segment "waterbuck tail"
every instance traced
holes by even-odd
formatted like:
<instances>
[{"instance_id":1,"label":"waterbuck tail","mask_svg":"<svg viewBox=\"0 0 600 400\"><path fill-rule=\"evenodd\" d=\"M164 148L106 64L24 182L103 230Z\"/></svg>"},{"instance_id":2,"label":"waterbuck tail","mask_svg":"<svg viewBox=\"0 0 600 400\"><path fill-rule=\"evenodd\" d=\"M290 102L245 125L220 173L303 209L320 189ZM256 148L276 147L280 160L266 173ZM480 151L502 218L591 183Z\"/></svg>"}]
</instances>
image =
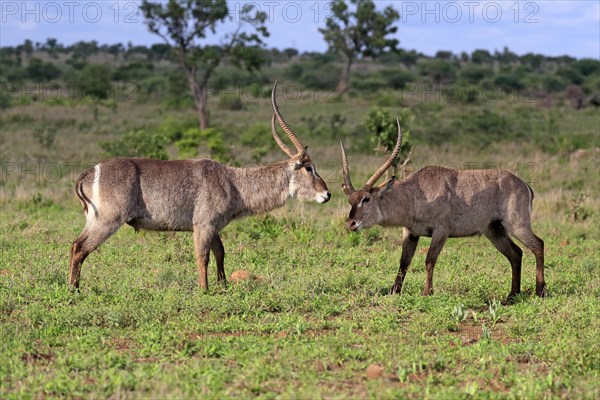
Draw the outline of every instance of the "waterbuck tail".
<instances>
[{"instance_id":1,"label":"waterbuck tail","mask_svg":"<svg viewBox=\"0 0 600 400\"><path fill-rule=\"evenodd\" d=\"M87 215L88 209L88 204L91 204L91 201L84 192L83 189L83 182L85 178L89 175L90 171L91 170L88 170L81 174L77 180L75 186L75 191L83 206L84 211Z\"/></svg>"}]
</instances>

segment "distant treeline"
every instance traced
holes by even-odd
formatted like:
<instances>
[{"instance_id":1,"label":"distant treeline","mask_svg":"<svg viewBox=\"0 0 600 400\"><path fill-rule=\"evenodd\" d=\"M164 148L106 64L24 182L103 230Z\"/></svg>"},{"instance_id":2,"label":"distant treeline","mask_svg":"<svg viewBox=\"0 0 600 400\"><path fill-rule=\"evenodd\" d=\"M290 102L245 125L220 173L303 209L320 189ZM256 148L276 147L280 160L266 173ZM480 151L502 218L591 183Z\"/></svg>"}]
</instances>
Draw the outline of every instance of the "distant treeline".
<instances>
[{"instance_id":1,"label":"distant treeline","mask_svg":"<svg viewBox=\"0 0 600 400\"><path fill-rule=\"evenodd\" d=\"M471 53L455 54L449 51L439 51L432 57L413 50L400 49L383 55L375 60L363 59L357 63L350 82L350 95L383 90L405 90L412 84L426 85L436 90L477 85L495 87L506 93L522 90L535 93L536 98L544 98L559 93L571 99L578 108L590 103L597 104L600 91L600 61L588 58L578 59L568 56L552 57L530 53L521 56L505 48L501 51L476 50ZM0 47L0 82L3 88L0 105L6 107L16 100L10 98L17 86L29 83L66 82L76 83L82 89L81 96L92 96L99 99L110 99L115 82L125 82L135 85L137 101L166 101L174 105L187 105L190 97L185 75L181 72L170 47L164 44L145 46L99 44L95 41L81 41L69 46L62 45L55 39L48 39L44 44L27 40L21 45ZM274 79L293 81L303 89L330 90L335 88L343 62L337 55L329 53L307 52L302 53L295 49L262 48L256 55L263 58L263 67L257 71L249 72L225 61L211 79L211 86L216 90L251 85L271 85ZM468 91L460 91L467 94L457 100L466 102L478 101Z\"/></svg>"}]
</instances>

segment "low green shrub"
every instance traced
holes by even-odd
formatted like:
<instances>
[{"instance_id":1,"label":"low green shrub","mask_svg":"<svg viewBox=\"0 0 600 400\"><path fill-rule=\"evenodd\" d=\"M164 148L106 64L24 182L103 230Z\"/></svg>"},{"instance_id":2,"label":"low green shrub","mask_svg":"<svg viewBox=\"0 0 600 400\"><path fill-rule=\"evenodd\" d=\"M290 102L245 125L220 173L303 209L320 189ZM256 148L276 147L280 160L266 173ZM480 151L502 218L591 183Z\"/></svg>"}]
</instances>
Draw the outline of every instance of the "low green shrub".
<instances>
[{"instance_id":1,"label":"low green shrub","mask_svg":"<svg viewBox=\"0 0 600 400\"><path fill-rule=\"evenodd\" d=\"M131 157L145 157L165 160L169 158L166 149L167 140L162 134L149 132L143 130L129 131L121 138L117 140L100 143L100 147L106 152L109 157L116 157L120 156Z\"/></svg>"}]
</instances>

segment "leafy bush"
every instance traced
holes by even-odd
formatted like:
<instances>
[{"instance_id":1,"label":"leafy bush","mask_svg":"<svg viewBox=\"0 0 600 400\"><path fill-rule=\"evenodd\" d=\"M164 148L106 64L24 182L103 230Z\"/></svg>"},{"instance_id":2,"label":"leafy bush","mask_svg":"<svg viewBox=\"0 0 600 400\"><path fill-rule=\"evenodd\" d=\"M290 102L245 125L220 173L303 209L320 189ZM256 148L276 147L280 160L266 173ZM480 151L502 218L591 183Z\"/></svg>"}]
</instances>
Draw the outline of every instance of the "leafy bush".
<instances>
[{"instance_id":1,"label":"leafy bush","mask_svg":"<svg viewBox=\"0 0 600 400\"><path fill-rule=\"evenodd\" d=\"M351 76L350 83L350 87L361 91L370 92L375 92L384 89L388 87L388 83L383 77L375 75L367 74L363 74L357 73Z\"/></svg>"},{"instance_id":2,"label":"leafy bush","mask_svg":"<svg viewBox=\"0 0 600 400\"><path fill-rule=\"evenodd\" d=\"M167 76L168 82L168 86L166 102L169 106L176 108L184 108L193 105L194 103L186 77L180 70L173 70Z\"/></svg>"},{"instance_id":3,"label":"leafy bush","mask_svg":"<svg viewBox=\"0 0 600 400\"><path fill-rule=\"evenodd\" d=\"M439 84L444 82L448 82L453 81L456 75L456 66L452 63L448 61L440 59L433 59L424 61L419 64L419 69L421 74L428 77L433 80L434 83Z\"/></svg>"},{"instance_id":4,"label":"leafy bush","mask_svg":"<svg viewBox=\"0 0 600 400\"><path fill-rule=\"evenodd\" d=\"M312 69L304 72L299 81L305 87L311 89L319 89L328 90L335 86L339 77L339 67L332 64L328 64L318 68Z\"/></svg>"},{"instance_id":5,"label":"leafy bush","mask_svg":"<svg viewBox=\"0 0 600 400\"><path fill-rule=\"evenodd\" d=\"M169 87L169 83L167 78L161 75L160 76L154 75L147 78L136 82L138 91L140 98L147 99L151 98L162 99L166 97L164 93L168 93Z\"/></svg>"},{"instance_id":6,"label":"leafy bush","mask_svg":"<svg viewBox=\"0 0 600 400\"><path fill-rule=\"evenodd\" d=\"M157 130L167 139L168 143L172 143L182 138L185 131L191 128L194 128L198 126L198 120L195 114L187 114L184 116L179 116L175 117L171 116L167 116Z\"/></svg>"},{"instance_id":7,"label":"leafy bush","mask_svg":"<svg viewBox=\"0 0 600 400\"><path fill-rule=\"evenodd\" d=\"M310 60L291 64L284 70L283 74L286 79L301 84L303 87L313 89L330 89L335 86L339 78L340 70L339 66L331 62L333 60L329 57L317 57Z\"/></svg>"},{"instance_id":8,"label":"leafy bush","mask_svg":"<svg viewBox=\"0 0 600 400\"><path fill-rule=\"evenodd\" d=\"M473 104L478 102L481 90L481 85L459 83L446 86L442 87L442 96L446 101L450 103L454 103Z\"/></svg>"},{"instance_id":9,"label":"leafy bush","mask_svg":"<svg viewBox=\"0 0 600 400\"><path fill-rule=\"evenodd\" d=\"M376 150L389 154L394 147L398 136L398 130L396 120L390 116L390 112L373 106L363 124L370 135L370 143ZM395 159L392 165L395 172L399 163L403 162L405 158L411 150L413 146L411 142L409 126L414 116L408 108L402 108L396 116L400 119L400 124L402 128L403 142L399 157Z\"/></svg>"},{"instance_id":10,"label":"leafy bush","mask_svg":"<svg viewBox=\"0 0 600 400\"><path fill-rule=\"evenodd\" d=\"M45 62L37 58L32 58L29 62L29 64L26 69L26 75L31 79L37 82L42 82L49 81L55 79L60 76L61 72L54 64Z\"/></svg>"},{"instance_id":11,"label":"leafy bush","mask_svg":"<svg viewBox=\"0 0 600 400\"><path fill-rule=\"evenodd\" d=\"M284 72L283 70L283 75L285 79L293 81L297 81L300 79L304 72L304 64L300 63L294 63L285 68Z\"/></svg>"},{"instance_id":12,"label":"leafy bush","mask_svg":"<svg viewBox=\"0 0 600 400\"><path fill-rule=\"evenodd\" d=\"M232 95L222 94L219 99L218 107L222 110L239 111L244 109L244 105L239 95Z\"/></svg>"},{"instance_id":13,"label":"leafy bush","mask_svg":"<svg viewBox=\"0 0 600 400\"><path fill-rule=\"evenodd\" d=\"M511 92L517 90L523 89L525 86L521 80L515 74L507 73L502 73L497 76L494 80L494 84L501 88L504 92Z\"/></svg>"},{"instance_id":14,"label":"leafy bush","mask_svg":"<svg viewBox=\"0 0 600 400\"><path fill-rule=\"evenodd\" d=\"M472 52L471 58L472 62L478 64L482 64L489 63L493 61L493 58L489 51L487 50L478 49Z\"/></svg>"},{"instance_id":15,"label":"leafy bush","mask_svg":"<svg viewBox=\"0 0 600 400\"><path fill-rule=\"evenodd\" d=\"M514 133L508 119L497 113L486 108L476 112L472 112L466 113L455 119L452 125L459 134L464 137L465 141L481 146L486 146L490 144L501 140L514 139Z\"/></svg>"},{"instance_id":16,"label":"leafy bush","mask_svg":"<svg viewBox=\"0 0 600 400\"><path fill-rule=\"evenodd\" d=\"M575 61L570 65L576 70L582 75L587 76L600 74L600 61L593 59L589 58L586 58Z\"/></svg>"},{"instance_id":17,"label":"leafy bush","mask_svg":"<svg viewBox=\"0 0 600 400\"><path fill-rule=\"evenodd\" d=\"M108 142L104 142L100 143L100 147L106 152L109 157L116 157L120 156L131 157L146 157L165 160L169 158L166 149L166 138L161 134L147 132L143 130L132 131L128 132L120 139Z\"/></svg>"},{"instance_id":18,"label":"leafy bush","mask_svg":"<svg viewBox=\"0 0 600 400\"><path fill-rule=\"evenodd\" d=\"M178 154L179 158L192 158L198 156L198 150L201 140L200 130L197 128L190 128L183 131L178 139L174 142L179 152Z\"/></svg>"},{"instance_id":19,"label":"leafy bush","mask_svg":"<svg viewBox=\"0 0 600 400\"><path fill-rule=\"evenodd\" d=\"M149 77L153 75L154 70L154 66L151 62L143 61L134 61L130 63L120 66L114 71L112 75L112 79L116 81L138 81Z\"/></svg>"},{"instance_id":20,"label":"leafy bush","mask_svg":"<svg viewBox=\"0 0 600 400\"><path fill-rule=\"evenodd\" d=\"M570 68L560 68L556 73L556 75L562 78L568 82L577 85L581 85L584 81L584 77L576 69Z\"/></svg>"},{"instance_id":21,"label":"leafy bush","mask_svg":"<svg viewBox=\"0 0 600 400\"><path fill-rule=\"evenodd\" d=\"M181 138L175 142L176 147L178 148L180 157L188 158L197 156L200 145L204 144L208 150L212 159L225 163L232 161L234 158L229 147L224 142L222 132L216 128L209 128L204 130L200 130L197 128L191 128L184 131Z\"/></svg>"},{"instance_id":22,"label":"leafy bush","mask_svg":"<svg viewBox=\"0 0 600 400\"><path fill-rule=\"evenodd\" d=\"M417 80L417 76L409 70L401 69L395 68L397 69L386 69L379 72L379 74L386 83L388 87L395 89L403 89L409 83L413 82Z\"/></svg>"},{"instance_id":23,"label":"leafy bush","mask_svg":"<svg viewBox=\"0 0 600 400\"><path fill-rule=\"evenodd\" d=\"M84 95L88 97L92 100L107 99L112 88L111 71L109 67L99 64L87 64L78 75L79 84L83 85L84 91Z\"/></svg>"},{"instance_id":24,"label":"leafy bush","mask_svg":"<svg viewBox=\"0 0 600 400\"><path fill-rule=\"evenodd\" d=\"M558 76L554 75L545 75L542 80L542 86L547 92L554 93L563 91L567 85L565 81Z\"/></svg>"},{"instance_id":25,"label":"leafy bush","mask_svg":"<svg viewBox=\"0 0 600 400\"><path fill-rule=\"evenodd\" d=\"M260 123L256 123L247 128L242 134L240 138L242 145L243 145L251 149L251 157L256 163L260 162L265 155L271 150L275 148L276 144L269 133L271 128L269 124Z\"/></svg>"},{"instance_id":26,"label":"leafy bush","mask_svg":"<svg viewBox=\"0 0 600 400\"><path fill-rule=\"evenodd\" d=\"M490 68L478 65L469 64L471 65L467 65L461 69L459 75L460 79L466 82L473 83L478 83L487 78L491 77L493 74L493 70Z\"/></svg>"}]
</instances>

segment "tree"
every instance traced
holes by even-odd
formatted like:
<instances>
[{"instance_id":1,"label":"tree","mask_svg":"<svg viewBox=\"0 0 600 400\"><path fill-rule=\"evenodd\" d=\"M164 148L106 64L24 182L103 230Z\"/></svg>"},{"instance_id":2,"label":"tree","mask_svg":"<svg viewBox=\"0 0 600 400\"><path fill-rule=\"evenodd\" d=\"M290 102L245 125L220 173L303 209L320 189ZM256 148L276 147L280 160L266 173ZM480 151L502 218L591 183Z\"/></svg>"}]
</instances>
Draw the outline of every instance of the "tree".
<instances>
[{"instance_id":1,"label":"tree","mask_svg":"<svg viewBox=\"0 0 600 400\"><path fill-rule=\"evenodd\" d=\"M441 59L431 59L420 63L419 68L422 75L429 76L437 86L438 85L449 82L453 80L456 74L456 68L454 64L448 61Z\"/></svg>"},{"instance_id":2,"label":"tree","mask_svg":"<svg viewBox=\"0 0 600 400\"><path fill-rule=\"evenodd\" d=\"M454 57L453 53L450 51L440 50L436 52L435 58L437 59L448 60L452 60Z\"/></svg>"},{"instance_id":3,"label":"tree","mask_svg":"<svg viewBox=\"0 0 600 400\"><path fill-rule=\"evenodd\" d=\"M62 45L58 43L57 39L53 38L48 38L42 48L47 51L49 55L53 58L57 58L58 57L57 53L62 50L63 50L63 46Z\"/></svg>"},{"instance_id":4,"label":"tree","mask_svg":"<svg viewBox=\"0 0 600 400\"><path fill-rule=\"evenodd\" d=\"M371 143L375 145L375 151L380 152L386 155L390 153L396 144L398 132L397 121L391 116L389 111L376 107L370 109L368 115L362 123L371 135L370 139ZM414 114L407 108L402 108L396 114L402 128L403 142L399 156L395 158L392 164L394 176L396 173L399 165L403 167L408 163L412 154L413 146L410 133L409 126L411 122L414 118Z\"/></svg>"},{"instance_id":5,"label":"tree","mask_svg":"<svg viewBox=\"0 0 600 400\"><path fill-rule=\"evenodd\" d=\"M158 35L175 50L175 54L181 68L185 74L197 109L200 129L206 129L209 125L208 116L206 108L209 79L222 60L227 57L237 66L244 65L249 71L258 68L264 61L260 47L262 43L261 37L267 37L268 33L265 26L266 14L255 9L252 3L242 6L237 29L222 36L220 46L202 44L202 40L210 33L215 34L219 23L224 23L227 19L234 20L229 12L226 0L173 0L158 3L142 0L141 10L150 31ZM247 33L240 30L246 22L255 28L255 33Z\"/></svg>"},{"instance_id":6,"label":"tree","mask_svg":"<svg viewBox=\"0 0 600 400\"><path fill-rule=\"evenodd\" d=\"M472 63L481 64L490 63L494 60L493 59L492 55L487 50L483 49L477 49L472 53L471 58Z\"/></svg>"},{"instance_id":7,"label":"tree","mask_svg":"<svg viewBox=\"0 0 600 400\"><path fill-rule=\"evenodd\" d=\"M24 42L23 46L23 50L29 59L32 55L34 49L32 41L30 39L26 39Z\"/></svg>"},{"instance_id":8,"label":"tree","mask_svg":"<svg viewBox=\"0 0 600 400\"><path fill-rule=\"evenodd\" d=\"M326 21L326 27L319 29L332 52L339 53L344 57L344 64L337 88L337 94L342 95L348 88L348 83L351 67L356 59L362 57L369 57L374 58L389 51L396 51L399 40L387 37L396 32L398 28L392 24L400 18L398 12L390 6L379 12L375 9L375 3L371 0L349 0L355 10L351 10L345 0L333 0L330 7L332 14Z\"/></svg>"},{"instance_id":9,"label":"tree","mask_svg":"<svg viewBox=\"0 0 600 400\"><path fill-rule=\"evenodd\" d=\"M108 99L112 87L111 70L107 65L101 64L88 64L79 72L79 81L83 86L84 95L91 101L94 102L103 99Z\"/></svg>"},{"instance_id":10,"label":"tree","mask_svg":"<svg viewBox=\"0 0 600 400\"><path fill-rule=\"evenodd\" d=\"M46 63L38 58L32 57L26 69L26 73L29 78L37 82L42 82L49 81L56 78L60 75L61 71L57 67L51 63Z\"/></svg>"}]
</instances>

